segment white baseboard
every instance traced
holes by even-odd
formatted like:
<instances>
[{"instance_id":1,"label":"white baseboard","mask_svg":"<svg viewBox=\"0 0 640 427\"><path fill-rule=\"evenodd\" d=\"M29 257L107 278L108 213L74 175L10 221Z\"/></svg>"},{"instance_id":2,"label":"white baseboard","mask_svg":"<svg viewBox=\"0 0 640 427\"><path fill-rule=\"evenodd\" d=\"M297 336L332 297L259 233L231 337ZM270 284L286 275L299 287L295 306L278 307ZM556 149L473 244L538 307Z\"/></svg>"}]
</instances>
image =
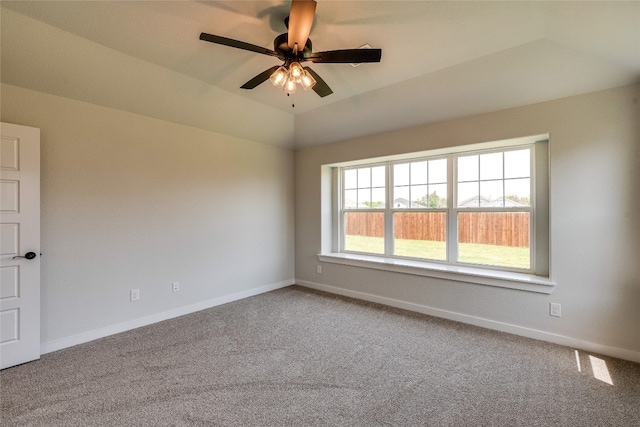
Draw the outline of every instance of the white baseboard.
<instances>
[{"instance_id":1,"label":"white baseboard","mask_svg":"<svg viewBox=\"0 0 640 427\"><path fill-rule=\"evenodd\" d=\"M362 292L349 290L333 286L302 280L296 280L296 284L305 287L339 295L345 296L420 313L473 325L557 344L577 349L605 355L635 362L640 363L640 352L636 351L609 346L533 329L468 315L399 300Z\"/></svg>"},{"instance_id":2,"label":"white baseboard","mask_svg":"<svg viewBox=\"0 0 640 427\"><path fill-rule=\"evenodd\" d=\"M169 310L144 317L71 336L47 342L41 344L41 354L45 354L112 335L155 323L228 303L271 291L293 285L296 282L291 279L227 295L190 305Z\"/></svg>"}]
</instances>

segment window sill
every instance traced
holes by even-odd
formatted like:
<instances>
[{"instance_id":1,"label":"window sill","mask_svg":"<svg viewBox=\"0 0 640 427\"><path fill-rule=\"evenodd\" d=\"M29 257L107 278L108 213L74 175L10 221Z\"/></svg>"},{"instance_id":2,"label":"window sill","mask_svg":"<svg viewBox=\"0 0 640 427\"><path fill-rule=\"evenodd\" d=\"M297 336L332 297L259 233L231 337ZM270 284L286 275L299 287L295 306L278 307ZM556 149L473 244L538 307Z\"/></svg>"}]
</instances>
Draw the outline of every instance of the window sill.
<instances>
[{"instance_id":1,"label":"window sill","mask_svg":"<svg viewBox=\"0 0 640 427\"><path fill-rule=\"evenodd\" d=\"M555 288L556 284L548 278L529 274L492 270L463 266L447 265L422 261L417 261L356 254L338 253L318 254L319 260L323 262L353 266L443 279L519 290L547 294L551 294Z\"/></svg>"}]
</instances>

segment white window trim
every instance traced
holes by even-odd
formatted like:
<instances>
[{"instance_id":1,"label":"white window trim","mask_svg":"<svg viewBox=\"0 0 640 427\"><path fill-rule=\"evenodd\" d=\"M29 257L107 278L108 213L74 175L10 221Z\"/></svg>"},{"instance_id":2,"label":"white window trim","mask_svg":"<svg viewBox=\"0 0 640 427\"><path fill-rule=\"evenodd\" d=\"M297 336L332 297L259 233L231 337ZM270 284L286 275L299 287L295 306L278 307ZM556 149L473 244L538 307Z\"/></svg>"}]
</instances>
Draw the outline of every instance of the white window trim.
<instances>
[{"instance_id":1,"label":"white window trim","mask_svg":"<svg viewBox=\"0 0 640 427\"><path fill-rule=\"evenodd\" d=\"M341 244L341 234L339 228L340 209L332 209L330 245L323 244L321 253L317 255L321 262L331 263L449 280L547 294L551 294L557 285L551 278L550 269L549 225L548 168L545 174L536 178L537 185L534 186L538 202L535 208L532 228L546 229L546 236L536 234L535 245L532 249L532 258L536 259L535 268L537 274L461 264L448 264L430 261L346 252L340 252ZM520 145L527 145L540 141L549 139L549 135L537 135L529 137L471 145L444 150L435 150L407 155L398 155L381 158L324 166L332 168L331 181L333 188L331 204L335 206L341 206L340 191L335 191L340 187L338 167L370 164L405 159L433 156L493 148L508 148ZM539 144L536 144L534 159L548 164L547 149L542 154ZM535 214L536 210L545 214Z\"/></svg>"}]
</instances>

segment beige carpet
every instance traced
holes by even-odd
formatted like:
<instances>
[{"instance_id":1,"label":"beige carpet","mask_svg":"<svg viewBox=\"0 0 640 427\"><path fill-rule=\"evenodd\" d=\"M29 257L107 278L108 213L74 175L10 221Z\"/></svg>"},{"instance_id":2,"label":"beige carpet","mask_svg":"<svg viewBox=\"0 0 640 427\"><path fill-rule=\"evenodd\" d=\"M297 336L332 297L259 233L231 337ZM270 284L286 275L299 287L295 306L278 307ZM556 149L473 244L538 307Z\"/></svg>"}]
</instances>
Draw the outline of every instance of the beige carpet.
<instances>
[{"instance_id":1,"label":"beige carpet","mask_svg":"<svg viewBox=\"0 0 640 427\"><path fill-rule=\"evenodd\" d=\"M640 426L640 365L579 351L580 369L573 349L295 287L290 287L42 356L42 360L0 371L2 426L343 426ZM604 364L610 380L591 367Z\"/></svg>"}]
</instances>

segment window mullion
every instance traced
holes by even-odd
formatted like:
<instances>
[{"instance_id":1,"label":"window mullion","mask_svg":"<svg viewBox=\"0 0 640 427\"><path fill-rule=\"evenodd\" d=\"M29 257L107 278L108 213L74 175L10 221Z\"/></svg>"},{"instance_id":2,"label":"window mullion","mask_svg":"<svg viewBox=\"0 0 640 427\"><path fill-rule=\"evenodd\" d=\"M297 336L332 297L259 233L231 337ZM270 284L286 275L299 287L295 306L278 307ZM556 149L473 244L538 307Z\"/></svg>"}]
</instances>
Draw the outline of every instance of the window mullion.
<instances>
[{"instance_id":1,"label":"window mullion","mask_svg":"<svg viewBox=\"0 0 640 427\"><path fill-rule=\"evenodd\" d=\"M457 204L457 173L456 156L451 155L447 159L447 180L449 184L447 187L447 230L446 232L447 262L457 262L458 244L458 235L457 212L455 208Z\"/></svg>"}]
</instances>

